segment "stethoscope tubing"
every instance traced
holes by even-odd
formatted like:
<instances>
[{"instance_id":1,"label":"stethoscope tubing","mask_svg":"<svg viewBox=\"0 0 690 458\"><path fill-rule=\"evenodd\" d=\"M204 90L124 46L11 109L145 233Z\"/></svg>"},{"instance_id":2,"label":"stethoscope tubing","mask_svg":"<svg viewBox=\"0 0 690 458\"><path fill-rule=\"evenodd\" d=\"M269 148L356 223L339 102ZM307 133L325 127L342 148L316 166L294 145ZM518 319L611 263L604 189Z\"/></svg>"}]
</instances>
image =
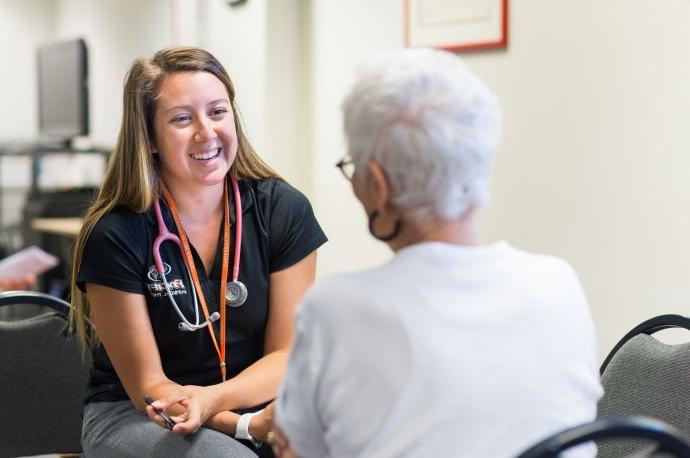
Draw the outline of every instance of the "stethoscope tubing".
<instances>
[{"instance_id":1,"label":"stethoscope tubing","mask_svg":"<svg viewBox=\"0 0 690 458\"><path fill-rule=\"evenodd\" d=\"M153 243L152 250L156 269L163 283L167 294L176 313L182 320L179 324L179 329L183 331L195 331L203 328L220 318L220 314L215 312L209 316L208 320L200 322L199 303L194 285L190 280L190 268L196 268L193 266L189 266L186 257L182 256L185 266L187 283L191 285L195 314L195 323L190 322L184 315L175 300L165 273L165 267L160 252L160 247L164 241L174 242L182 253L182 243L179 237L169 230L163 218L160 203L160 198L156 198L153 203L155 215L159 232ZM237 180L231 178L235 208L235 242L232 275L232 282L244 290L244 297L239 304L229 304L238 307L246 298L246 287L238 281L242 238L242 203Z\"/></svg>"}]
</instances>

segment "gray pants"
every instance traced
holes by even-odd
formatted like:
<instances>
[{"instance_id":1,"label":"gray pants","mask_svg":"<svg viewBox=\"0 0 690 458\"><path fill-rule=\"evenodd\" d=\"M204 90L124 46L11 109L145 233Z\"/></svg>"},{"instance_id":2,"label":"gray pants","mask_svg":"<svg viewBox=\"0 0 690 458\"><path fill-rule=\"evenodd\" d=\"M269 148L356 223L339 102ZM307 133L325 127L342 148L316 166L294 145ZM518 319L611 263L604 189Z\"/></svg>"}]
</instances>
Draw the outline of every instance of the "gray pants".
<instances>
[{"instance_id":1,"label":"gray pants","mask_svg":"<svg viewBox=\"0 0 690 458\"><path fill-rule=\"evenodd\" d=\"M136 410L129 400L128 401L110 402L90 403L85 406L82 430L82 448L85 456L102 458L117 457L215 457L257 457L251 450L233 438L214 430L203 427L194 434L183 436L171 432L162 428L152 421L143 413Z\"/></svg>"}]
</instances>

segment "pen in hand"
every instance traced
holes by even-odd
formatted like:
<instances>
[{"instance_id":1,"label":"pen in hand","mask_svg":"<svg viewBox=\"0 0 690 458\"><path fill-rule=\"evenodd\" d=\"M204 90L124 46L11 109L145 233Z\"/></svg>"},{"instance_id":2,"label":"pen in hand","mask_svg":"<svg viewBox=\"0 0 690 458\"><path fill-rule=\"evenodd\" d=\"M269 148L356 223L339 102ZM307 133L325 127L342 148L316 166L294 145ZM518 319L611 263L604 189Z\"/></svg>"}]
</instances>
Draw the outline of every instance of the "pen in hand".
<instances>
[{"instance_id":1,"label":"pen in hand","mask_svg":"<svg viewBox=\"0 0 690 458\"><path fill-rule=\"evenodd\" d=\"M143 396L144 401L153 408L156 413L162 417L163 422L167 429L172 430L175 424L176 424L174 420L165 412L152 406L152 404L154 401L151 397L147 396Z\"/></svg>"}]
</instances>

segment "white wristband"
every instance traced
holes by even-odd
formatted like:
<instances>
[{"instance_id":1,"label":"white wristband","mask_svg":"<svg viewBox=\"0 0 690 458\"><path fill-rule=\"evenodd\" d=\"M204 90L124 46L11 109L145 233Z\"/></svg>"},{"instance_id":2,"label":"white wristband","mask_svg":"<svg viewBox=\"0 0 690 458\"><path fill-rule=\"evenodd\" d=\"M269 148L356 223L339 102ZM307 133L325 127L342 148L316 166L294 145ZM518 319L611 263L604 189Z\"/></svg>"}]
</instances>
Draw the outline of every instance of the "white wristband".
<instances>
[{"instance_id":1,"label":"white wristband","mask_svg":"<svg viewBox=\"0 0 690 458\"><path fill-rule=\"evenodd\" d=\"M254 446L258 446L260 444L249 434L249 425L252 418L257 415L264 411L262 408L260 411L242 414L239 418L236 427L236 431L234 437L239 439L243 439L251 441Z\"/></svg>"}]
</instances>

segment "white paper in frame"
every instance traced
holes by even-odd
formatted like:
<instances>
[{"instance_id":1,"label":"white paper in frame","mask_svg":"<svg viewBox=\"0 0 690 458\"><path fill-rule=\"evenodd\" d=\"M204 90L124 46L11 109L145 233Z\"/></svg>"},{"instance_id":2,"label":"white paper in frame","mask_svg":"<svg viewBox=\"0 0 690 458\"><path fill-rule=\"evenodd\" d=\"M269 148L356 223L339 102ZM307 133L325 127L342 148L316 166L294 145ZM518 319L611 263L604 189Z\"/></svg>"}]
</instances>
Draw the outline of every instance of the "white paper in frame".
<instances>
[{"instance_id":1,"label":"white paper in frame","mask_svg":"<svg viewBox=\"0 0 690 458\"><path fill-rule=\"evenodd\" d=\"M491 48L495 47L502 48L507 47L508 33L508 0L403 0L405 7L405 37L407 46L418 47L430 47L449 50L465 50Z\"/></svg>"}]
</instances>

